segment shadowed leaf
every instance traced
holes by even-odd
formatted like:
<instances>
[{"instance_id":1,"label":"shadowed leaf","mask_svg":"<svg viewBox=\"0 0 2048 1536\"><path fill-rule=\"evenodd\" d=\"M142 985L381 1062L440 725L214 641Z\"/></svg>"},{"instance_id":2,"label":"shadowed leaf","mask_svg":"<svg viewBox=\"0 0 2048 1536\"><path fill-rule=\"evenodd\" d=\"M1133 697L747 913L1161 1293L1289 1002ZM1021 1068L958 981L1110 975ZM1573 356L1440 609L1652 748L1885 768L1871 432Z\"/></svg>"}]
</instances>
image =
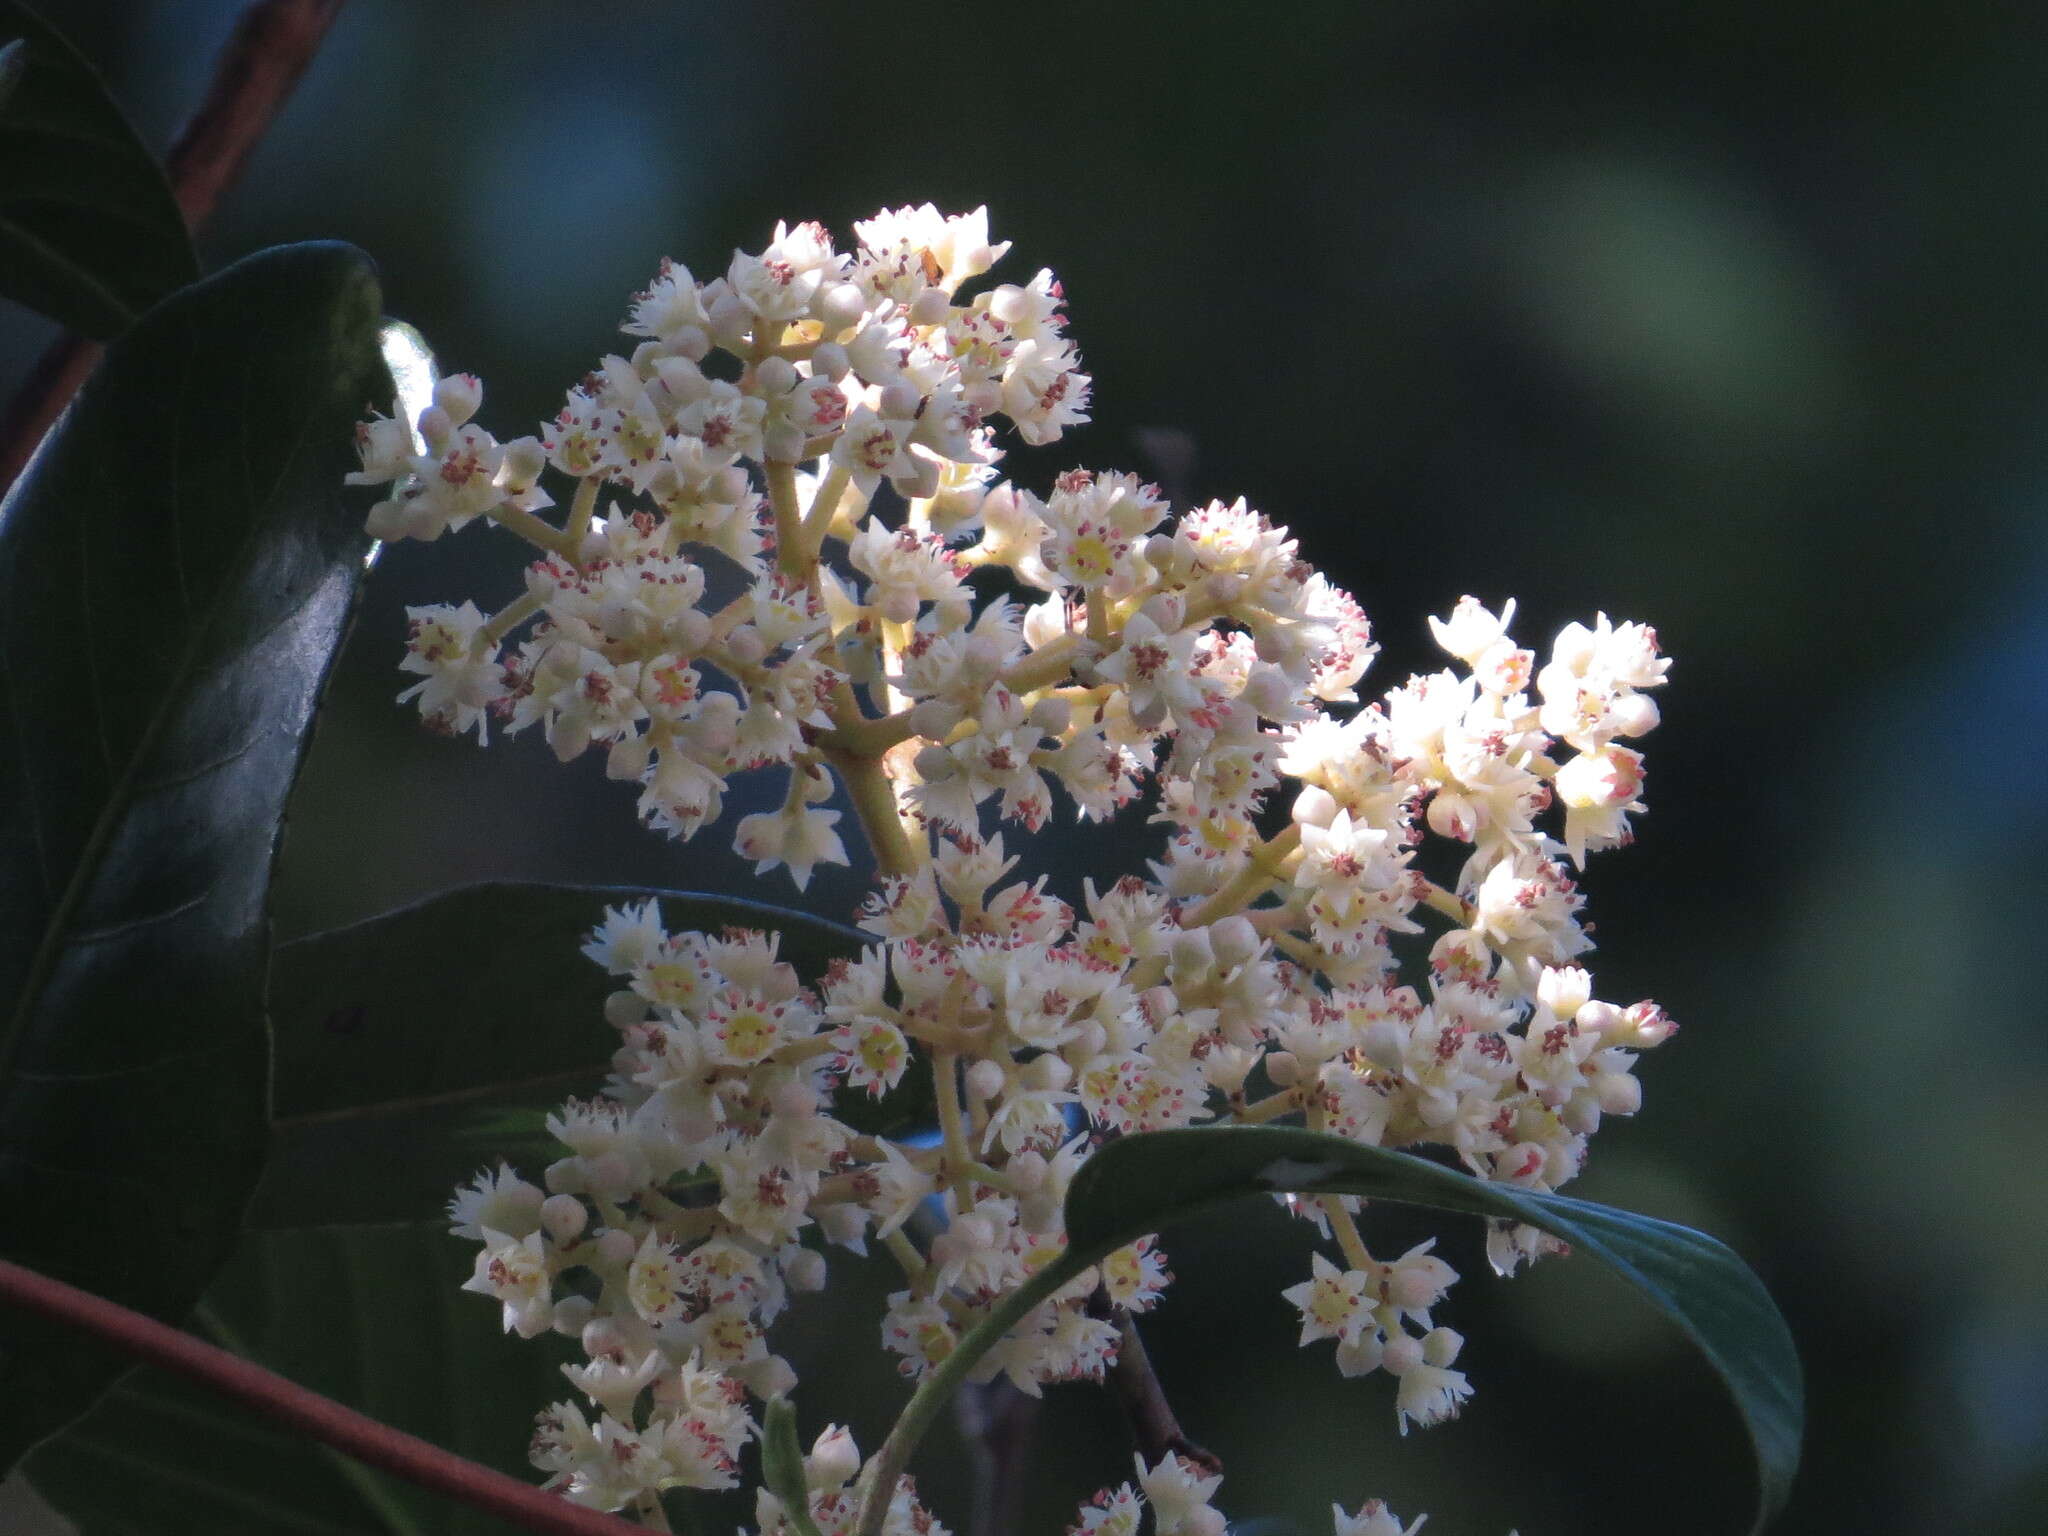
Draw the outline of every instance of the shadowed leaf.
<instances>
[{"instance_id":1,"label":"shadowed leaf","mask_svg":"<svg viewBox=\"0 0 2048 1536\"><path fill-rule=\"evenodd\" d=\"M280 817L325 672L347 614L366 543L339 492L361 403L389 392L377 344L378 288L366 257L343 245L300 245L263 252L174 297L117 343L0 509L0 1211L0 1252L167 1321L182 1317L230 1249L263 1153L268 1051L263 1020L264 902ZM0 1466L86 1407L122 1368L113 1353L0 1314Z\"/></svg>"},{"instance_id":2,"label":"shadowed leaf","mask_svg":"<svg viewBox=\"0 0 2048 1536\"><path fill-rule=\"evenodd\" d=\"M167 294L197 279L200 271L187 229L166 178L84 58L46 22L16 0L0 0L0 43L7 43L6 89L0 89L0 292L87 336L103 339L116 335Z\"/></svg>"},{"instance_id":3,"label":"shadowed leaf","mask_svg":"<svg viewBox=\"0 0 2048 1536\"><path fill-rule=\"evenodd\" d=\"M643 889L500 883L460 888L346 928L310 936L279 948L270 991L277 1048L275 1109L280 1141L250 1219L263 1226L412 1219L439 1213L457 1182L500 1157L533 1165L561 1154L541 1122L562 1099L598 1092L619 1038L603 1017L604 999L622 985L581 953L582 942L608 908L658 899L667 931L759 927L779 934L779 955L813 983L834 959L856 957L871 936L807 914L727 897ZM851 1092L836 1112L860 1130L922 1123L930 1108L910 1084L878 1103Z\"/></svg>"}]
</instances>

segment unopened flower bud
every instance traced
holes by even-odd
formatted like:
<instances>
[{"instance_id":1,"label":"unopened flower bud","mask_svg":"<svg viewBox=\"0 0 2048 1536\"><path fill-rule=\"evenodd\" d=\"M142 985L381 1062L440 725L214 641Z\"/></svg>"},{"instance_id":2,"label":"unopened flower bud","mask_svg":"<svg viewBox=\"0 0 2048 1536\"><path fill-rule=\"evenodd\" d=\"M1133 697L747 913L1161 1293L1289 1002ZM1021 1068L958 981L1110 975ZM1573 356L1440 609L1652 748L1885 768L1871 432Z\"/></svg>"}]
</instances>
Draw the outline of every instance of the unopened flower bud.
<instances>
[{"instance_id":1,"label":"unopened flower bud","mask_svg":"<svg viewBox=\"0 0 2048 1536\"><path fill-rule=\"evenodd\" d=\"M500 483L507 492L514 495L522 495L535 484L546 464L546 453L536 438L526 436L504 444L505 454L500 473Z\"/></svg>"},{"instance_id":2,"label":"unopened flower bud","mask_svg":"<svg viewBox=\"0 0 2048 1536\"><path fill-rule=\"evenodd\" d=\"M1578 967L1545 967L1539 981L1538 1000L1561 1020L1569 1022L1575 1019L1590 999L1591 977L1587 971Z\"/></svg>"},{"instance_id":3,"label":"unopened flower bud","mask_svg":"<svg viewBox=\"0 0 2048 1536\"><path fill-rule=\"evenodd\" d=\"M911 324L921 326L931 326L943 323L950 308L950 298L944 290L932 286L921 290L910 305L908 315Z\"/></svg>"},{"instance_id":4,"label":"unopened flower bud","mask_svg":"<svg viewBox=\"0 0 2048 1536\"><path fill-rule=\"evenodd\" d=\"M961 720L965 712L961 705L949 699L932 698L924 701L913 707L908 722L914 735L935 743L944 739Z\"/></svg>"},{"instance_id":5,"label":"unopened flower bud","mask_svg":"<svg viewBox=\"0 0 2048 1536\"><path fill-rule=\"evenodd\" d=\"M580 1342L585 1354L592 1359L622 1359L628 1350L629 1342L617 1322L609 1318L596 1318L585 1325L582 1331ZM606 1233L607 1238L624 1233Z\"/></svg>"},{"instance_id":6,"label":"unopened flower bud","mask_svg":"<svg viewBox=\"0 0 2048 1536\"><path fill-rule=\"evenodd\" d=\"M784 394L794 387L799 377L794 366L786 359L779 356L771 356L760 363L755 370L755 378L761 392L774 395Z\"/></svg>"},{"instance_id":7,"label":"unopened flower bud","mask_svg":"<svg viewBox=\"0 0 2048 1536\"><path fill-rule=\"evenodd\" d=\"M1234 602L1243 594L1246 579L1240 574L1225 572L1211 575L1204 585L1204 591L1209 600L1225 607Z\"/></svg>"},{"instance_id":8,"label":"unopened flower bud","mask_svg":"<svg viewBox=\"0 0 2048 1536\"><path fill-rule=\"evenodd\" d=\"M784 1266L785 1278L792 1289L804 1292L815 1292L823 1289L828 1279L828 1267L824 1256L813 1249L804 1248L798 1250Z\"/></svg>"},{"instance_id":9,"label":"unopened flower bud","mask_svg":"<svg viewBox=\"0 0 2048 1536\"><path fill-rule=\"evenodd\" d=\"M472 418L481 404L482 392L481 381L473 374L462 373L445 376L436 382L433 393L434 406L445 413L452 426L460 426Z\"/></svg>"},{"instance_id":10,"label":"unopened flower bud","mask_svg":"<svg viewBox=\"0 0 2048 1536\"><path fill-rule=\"evenodd\" d=\"M733 630L726 638L726 647L734 659L743 665L758 665L767 655L768 645L753 625L741 625Z\"/></svg>"},{"instance_id":11,"label":"unopened flower bud","mask_svg":"<svg viewBox=\"0 0 2048 1536\"><path fill-rule=\"evenodd\" d=\"M1299 825L1326 828L1331 824L1340 808L1337 801L1328 791L1313 785L1304 785L1296 797L1292 811L1292 820Z\"/></svg>"},{"instance_id":12,"label":"unopened flower bud","mask_svg":"<svg viewBox=\"0 0 2048 1536\"><path fill-rule=\"evenodd\" d=\"M1599 1104L1603 1113L1620 1116L1633 1115L1641 1108L1642 1090L1640 1082L1632 1073L1624 1072L1601 1073L1596 1079L1595 1084Z\"/></svg>"},{"instance_id":13,"label":"unopened flower bud","mask_svg":"<svg viewBox=\"0 0 2048 1536\"><path fill-rule=\"evenodd\" d=\"M1002 1091L1007 1081L1007 1075L997 1062L985 1058L975 1062L966 1072L966 1089L975 1100L985 1101L993 1098Z\"/></svg>"},{"instance_id":14,"label":"unopened flower bud","mask_svg":"<svg viewBox=\"0 0 2048 1536\"><path fill-rule=\"evenodd\" d=\"M1169 943L1169 958L1171 967L1177 975L1196 976L1205 974L1214 969L1216 962L1210 931L1207 927L1175 931Z\"/></svg>"},{"instance_id":15,"label":"unopened flower bud","mask_svg":"<svg viewBox=\"0 0 2048 1536\"><path fill-rule=\"evenodd\" d=\"M1048 1175L1048 1166L1042 1154L1029 1148L1011 1157L1006 1170L1019 1193L1031 1193L1042 1187Z\"/></svg>"},{"instance_id":16,"label":"unopened flower bud","mask_svg":"<svg viewBox=\"0 0 2048 1536\"><path fill-rule=\"evenodd\" d=\"M417 421L418 432L430 451L438 453L443 450L455 427L448 411L437 405L428 407L421 412Z\"/></svg>"},{"instance_id":17,"label":"unopened flower bud","mask_svg":"<svg viewBox=\"0 0 2048 1536\"><path fill-rule=\"evenodd\" d=\"M1424 1363L1424 1347L1422 1341L1406 1334L1394 1334L1389 1336L1382 1351L1381 1364L1391 1374L1398 1376L1405 1375Z\"/></svg>"},{"instance_id":18,"label":"unopened flower bud","mask_svg":"<svg viewBox=\"0 0 2048 1536\"><path fill-rule=\"evenodd\" d=\"M647 1019L649 1008L648 1001L630 990L622 990L608 995L603 1006L606 1022L614 1029L623 1030L641 1024Z\"/></svg>"},{"instance_id":19,"label":"unopened flower bud","mask_svg":"<svg viewBox=\"0 0 2048 1536\"><path fill-rule=\"evenodd\" d=\"M778 1085L770 1096L774 1114L787 1119L806 1119L816 1114L820 1106L819 1094L807 1083L799 1080L791 1080Z\"/></svg>"},{"instance_id":20,"label":"unopened flower bud","mask_svg":"<svg viewBox=\"0 0 2048 1536\"><path fill-rule=\"evenodd\" d=\"M907 419L915 416L923 402L923 396L916 386L902 381L889 385L881 391L876 413L885 418Z\"/></svg>"},{"instance_id":21,"label":"unopened flower bud","mask_svg":"<svg viewBox=\"0 0 2048 1536\"><path fill-rule=\"evenodd\" d=\"M1260 716L1269 719L1285 719L1292 711L1297 689L1284 673L1273 667L1265 667L1253 672L1242 695Z\"/></svg>"},{"instance_id":22,"label":"unopened flower bud","mask_svg":"<svg viewBox=\"0 0 2048 1536\"><path fill-rule=\"evenodd\" d=\"M1262 942L1251 920L1242 914L1232 914L1211 925L1208 931L1213 950L1219 962L1230 969L1249 963L1261 952Z\"/></svg>"},{"instance_id":23,"label":"unopened flower bud","mask_svg":"<svg viewBox=\"0 0 2048 1536\"><path fill-rule=\"evenodd\" d=\"M1646 734L1658 724L1660 719L1659 707L1651 696L1639 693L1629 693L1613 701L1608 710L1608 718L1618 736L1633 738Z\"/></svg>"},{"instance_id":24,"label":"unopened flower bud","mask_svg":"<svg viewBox=\"0 0 2048 1536\"><path fill-rule=\"evenodd\" d=\"M587 1297L571 1295L554 1304L553 1330L568 1338L579 1338L591 1320L594 1313L594 1303Z\"/></svg>"},{"instance_id":25,"label":"unopened flower bud","mask_svg":"<svg viewBox=\"0 0 2048 1536\"><path fill-rule=\"evenodd\" d=\"M811 363L814 375L824 377L836 382L844 378L850 369L850 363L844 347L832 342L823 342L813 349Z\"/></svg>"},{"instance_id":26,"label":"unopened flower bud","mask_svg":"<svg viewBox=\"0 0 2048 1536\"><path fill-rule=\"evenodd\" d=\"M1185 578L1193 566L1193 559L1185 544L1169 535L1161 533L1152 535L1145 544L1143 553L1147 563L1164 578L1177 581Z\"/></svg>"},{"instance_id":27,"label":"unopened flower bud","mask_svg":"<svg viewBox=\"0 0 2048 1536\"><path fill-rule=\"evenodd\" d=\"M1072 722L1072 706L1064 698L1046 697L1034 705L1028 718L1032 726L1044 734L1052 736L1062 736Z\"/></svg>"},{"instance_id":28,"label":"unopened flower bud","mask_svg":"<svg viewBox=\"0 0 2048 1536\"><path fill-rule=\"evenodd\" d=\"M830 1491L841 1487L853 1478L860 1468L859 1453L850 1431L842 1426L830 1425L820 1434L804 1464L807 1485L814 1490Z\"/></svg>"},{"instance_id":29,"label":"unopened flower bud","mask_svg":"<svg viewBox=\"0 0 2048 1536\"><path fill-rule=\"evenodd\" d=\"M736 465L726 467L706 482L706 496L712 503L723 506L736 506L750 493L751 487L745 471Z\"/></svg>"},{"instance_id":30,"label":"unopened flower bud","mask_svg":"<svg viewBox=\"0 0 2048 1536\"><path fill-rule=\"evenodd\" d=\"M1186 605L1184 596L1178 592L1154 593L1141 607L1140 612L1164 634L1172 634L1181 628L1186 619Z\"/></svg>"},{"instance_id":31,"label":"unopened flower bud","mask_svg":"<svg viewBox=\"0 0 2048 1536\"><path fill-rule=\"evenodd\" d=\"M583 1233L588 1220L588 1209L580 1199L568 1194L552 1194L542 1203L539 1214L542 1227L558 1243L571 1243Z\"/></svg>"},{"instance_id":32,"label":"unopened flower bud","mask_svg":"<svg viewBox=\"0 0 2048 1536\"><path fill-rule=\"evenodd\" d=\"M597 1256L606 1265L623 1266L631 1262L637 1250L637 1246L631 1233L619 1228L611 1228L602 1233L597 1240Z\"/></svg>"},{"instance_id":33,"label":"unopened flower bud","mask_svg":"<svg viewBox=\"0 0 2048 1536\"><path fill-rule=\"evenodd\" d=\"M755 1395L764 1399L788 1395L797 1383L796 1373L787 1361L779 1356L771 1355L732 1370L731 1374L740 1378Z\"/></svg>"},{"instance_id":34,"label":"unopened flower bud","mask_svg":"<svg viewBox=\"0 0 2048 1536\"><path fill-rule=\"evenodd\" d=\"M815 313L828 331L838 331L857 325L865 312L865 298L859 287L851 283L838 283L822 290L815 304ZM834 347L840 352L841 372L844 372L844 352ZM831 377L838 378L840 373L831 373ZM815 352L813 362L818 363Z\"/></svg>"},{"instance_id":35,"label":"unopened flower bud","mask_svg":"<svg viewBox=\"0 0 2048 1536\"><path fill-rule=\"evenodd\" d=\"M947 749L932 742L921 748L913 757L913 766L920 779L927 783L938 783L950 778L958 771L958 766Z\"/></svg>"},{"instance_id":36,"label":"unopened flower bud","mask_svg":"<svg viewBox=\"0 0 2048 1536\"><path fill-rule=\"evenodd\" d=\"M1047 1054L1035 1058L1024 1066L1022 1075L1027 1087L1036 1091L1055 1092L1065 1089L1073 1078L1073 1071L1070 1065L1056 1054Z\"/></svg>"},{"instance_id":37,"label":"unopened flower bud","mask_svg":"<svg viewBox=\"0 0 2048 1536\"><path fill-rule=\"evenodd\" d=\"M613 743L607 754L607 777L614 780L636 781L644 775L651 760L653 748L652 736L630 733Z\"/></svg>"},{"instance_id":38,"label":"unopened flower bud","mask_svg":"<svg viewBox=\"0 0 2048 1536\"><path fill-rule=\"evenodd\" d=\"M1290 1088L1300 1081L1301 1065L1299 1059L1291 1052L1282 1050L1268 1053L1263 1060L1269 1078L1277 1088Z\"/></svg>"},{"instance_id":39,"label":"unopened flower bud","mask_svg":"<svg viewBox=\"0 0 2048 1536\"><path fill-rule=\"evenodd\" d=\"M1422 1340L1422 1357L1425 1364L1440 1369L1447 1368L1456 1360L1464 1341L1460 1333L1447 1327L1439 1327L1431 1330Z\"/></svg>"}]
</instances>

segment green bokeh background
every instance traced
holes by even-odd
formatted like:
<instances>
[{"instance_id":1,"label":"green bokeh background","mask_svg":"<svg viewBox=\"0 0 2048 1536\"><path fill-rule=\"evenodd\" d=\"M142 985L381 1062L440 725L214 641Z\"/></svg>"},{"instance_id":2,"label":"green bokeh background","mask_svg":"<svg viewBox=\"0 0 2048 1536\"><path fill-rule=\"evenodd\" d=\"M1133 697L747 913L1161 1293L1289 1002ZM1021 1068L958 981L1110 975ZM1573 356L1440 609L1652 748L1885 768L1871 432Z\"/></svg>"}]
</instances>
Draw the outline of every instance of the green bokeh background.
<instances>
[{"instance_id":1,"label":"green bokeh background","mask_svg":"<svg viewBox=\"0 0 2048 1536\"><path fill-rule=\"evenodd\" d=\"M1519 598L1525 643L1597 610L1653 622L1675 657L1638 846L1595 860L1588 880L1603 996L1656 996L1686 1028L1644 1067L1645 1113L1605 1129L1577 1192L1711 1228L1744 1252L1778 1295L1807 1356L1812 1416L1807 1467L1785 1532L2031 1532L2048 1491L2047 1036L2039 1015L2048 746L2047 377L2048 11L2002 3L1306 3L959 7L350 0L325 51L202 243L211 264L274 241L339 236L378 257L391 308L487 385L486 425L516 436L615 340L624 300L666 253L706 276L783 216L847 223L885 203L989 204L1014 277L1054 267L1097 388L1094 425L1008 466L1036 486L1071 463L1141 469L1185 498L1248 495L1366 604L1386 650L1369 684L1432 665L1425 620L1464 594ZM1745 1497L1733 1422L1680 1345L1586 1267L1562 1262L1504 1287L1483 1276L1474 1233L1444 1241L1468 1280L1448 1308L1479 1392L1461 1421L1398 1441L1386 1382L1342 1383L1322 1352L1296 1352L1278 1290L1303 1269L1306 1235L1262 1212L1168 1240L1181 1281L1150 1336L1190 1432L1225 1456L1229 1512L1322 1522L1325 1505L1378 1494L1445 1534L1727 1531ZM487 752L424 737L392 703L405 604L508 593L515 566L482 533L389 552L374 576L294 809L278 908L286 934L348 920L453 882L506 875L773 891L707 838L683 850L635 832L628 791L524 738ZM50 6L158 145L196 99L236 5L62 0ZM1042 1427L1027 1529L1053 1529L1120 1460L1114 1417L1085 1389L1057 1390ZM851 1417L872 1449L893 1388L874 1372L839 1382L824 1360L876 1337L872 1294L799 1309L812 1366L804 1421ZM0 352L18 373L44 332L0 317ZM927 1479L958 1528L958 1478Z\"/></svg>"}]
</instances>

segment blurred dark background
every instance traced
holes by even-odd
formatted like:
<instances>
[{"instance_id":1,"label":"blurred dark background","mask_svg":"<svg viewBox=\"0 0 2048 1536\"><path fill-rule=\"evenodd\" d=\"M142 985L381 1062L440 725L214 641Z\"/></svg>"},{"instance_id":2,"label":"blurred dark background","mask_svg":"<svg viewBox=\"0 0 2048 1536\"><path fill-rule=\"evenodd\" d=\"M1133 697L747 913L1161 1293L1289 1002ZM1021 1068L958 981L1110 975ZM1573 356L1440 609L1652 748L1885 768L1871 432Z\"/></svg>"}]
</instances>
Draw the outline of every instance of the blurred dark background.
<instances>
[{"instance_id":1,"label":"blurred dark background","mask_svg":"<svg viewBox=\"0 0 2048 1536\"><path fill-rule=\"evenodd\" d=\"M1763 1273L1802 1343L1812 1403L1806 1467L1785 1532L2034 1532L2048 1491L2048 1033L2040 1019L2048 733L2048 372L2048 12L1999 0L1554 5L1521 0L880 9L826 4L356 0L203 242L210 264L276 241L338 236L381 262L389 308L487 386L484 422L505 437L528 431L616 338L625 299L667 254L708 276L782 217L848 223L886 203L988 204L1015 280L1053 266L1097 387L1093 425L1007 467L1037 487L1070 463L1141 469L1196 497L1248 495L1367 606L1386 649L1369 686L1433 665L1425 621L1464 594L1518 598L1524 644L1597 610L1653 622L1674 656L1639 845L1592 862L1600 995L1661 1000L1685 1031L1644 1067L1645 1113L1603 1130L1577 1192L1711 1228ZM1224 1507L1326 1530L1324 1507L1377 1494L1446 1535L1731 1530L1746 1497L1734 1422L1681 1342L1579 1260L1498 1285L1465 1231L1442 1246L1469 1277L1448 1308L1478 1393L1461 1421L1397 1441L1387 1382L1342 1383L1322 1351L1298 1352L1277 1289L1303 1272L1306 1236L1262 1212L1167 1241L1182 1280L1149 1333L1189 1431L1227 1459ZM388 552L374 575L294 810L278 907L287 934L351 919L450 883L502 875L768 890L708 837L680 850L632 827L629 791L523 737L485 753L422 736L395 705L404 604L509 593L514 567L480 533ZM199 93L237 5L51 0L153 144L164 144ZM1056 1390L1045 1422L1028 1528L1052 1529L1125 1462L1111 1414L1085 1389ZM814 1366L804 1420L851 1417L871 1450L887 1404ZM872 1297L797 1321L813 1338L875 1338ZM17 372L44 336L10 313L0 347ZM927 1479L956 1526L955 1480Z\"/></svg>"}]
</instances>

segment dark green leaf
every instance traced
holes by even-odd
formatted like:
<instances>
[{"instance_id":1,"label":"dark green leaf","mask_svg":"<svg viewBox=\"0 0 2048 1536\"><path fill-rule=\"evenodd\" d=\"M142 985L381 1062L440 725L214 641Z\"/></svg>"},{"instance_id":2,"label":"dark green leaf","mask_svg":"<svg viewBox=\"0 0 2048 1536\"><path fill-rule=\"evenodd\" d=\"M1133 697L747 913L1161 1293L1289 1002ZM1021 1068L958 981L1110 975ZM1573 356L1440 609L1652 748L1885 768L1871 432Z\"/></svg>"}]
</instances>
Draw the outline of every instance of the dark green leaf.
<instances>
[{"instance_id":1,"label":"dark green leaf","mask_svg":"<svg viewBox=\"0 0 2048 1536\"><path fill-rule=\"evenodd\" d=\"M83 334L102 339L116 335L163 297L198 278L199 269L187 228L165 177L89 65L64 38L18 0L0 0L0 42L7 42L21 72L10 90L0 93L0 292Z\"/></svg>"},{"instance_id":2,"label":"dark green leaf","mask_svg":"<svg viewBox=\"0 0 2048 1536\"><path fill-rule=\"evenodd\" d=\"M808 1492L793 1403L785 1397L775 1399L766 1406L762 1421L762 1472L764 1484L783 1504L786 1517L799 1536L819 1536L809 1513Z\"/></svg>"},{"instance_id":3,"label":"dark green leaf","mask_svg":"<svg viewBox=\"0 0 2048 1536\"><path fill-rule=\"evenodd\" d=\"M1752 1443L1759 1481L1756 1530L1783 1508L1798 1461L1803 1421L1803 1393L1798 1356L1785 1323L1756 1277L1728 1247L1706 1235L1662 1221L1560 1196L1527 1193L1479 1180L1419 1158L1300 1129L1273 1127L1178 1130L1126 1137L1100 1150L1076 1173L1065 1204L1071 1253L1098 1256L1168 1224L1252 1195L1286 1192L1354 1195L1536 1225L1608 1265L1637 1288L1693 1341L1727 1385Z\"/></svg>"},{"instance_id":4,"label":"dark green leaf","mask_svg":"<svg viewBox=\"0 0 2048 1536\"><path fill-rule=\"evenodd\" d=\"M572 1094L589 1095L601 1086L619 1038L603 1019L603 1001L620 983L581 954L581 943L609 907L657 899L669 931L752 926L780 934L780 954L809 982L835 959L856 956L872 937L810 915L732 898L658 890L506 883L464 887L344 929L317 934L279 948L272 978L278 1147L251 1216L261 1226L420 1218L440 1211L455 1184L487 1163L523 1152L549 1159L541 1113ZM873 1105L862 1095L847 1095L849 1119L915 1110L914 1093Z\"/></svg>"},{"instance_id":5,"label":"dark green leaf","mask_svg":"<svg viewBox=\"0 0 2048 1536\"><path fill-rule=\"evenodd\" d=\"M1801 1370L1789 1332L1757 1278L1722 1243L1684 1227L1560 1196L1531 1194L1483 1182L1406 1153L1362 1145L1323 1133L1280 1127L1207 1127L1128 1135L1097 1151L1075 1175L1064 1202L1068 1248L985 1314L921 1383L866 1473L867 1494L856 1531L879 1532L888 1498L917 1444L977 1364L1038 1306L1119 1247L1167 1226L1254 1195L1345 1194L1536 1225L1603 1261L1640 1290L1691 1338L1728 1386L1751 1440L1759 1480L1754 1533L1783 1508L1797 1465L1803 1421Z\"/></svg>"},{"instance_id":6,"label":"dark green leaf","mask_svg":"<svg viewBox=\"0 0 2048 1536\"><path fill-rule=\"evenodd\" d=\"M339 492L362 402L389 396L377 339L378 288L366 258L344 245L306 245L266 251L174 297L118 342L0 510L0 1211L0 1252L165 1320L182 1317L230 1249L263 1152L268 1053L262 1009L265 892L283 804L360 569L366 543ZM115 1355L11 1317L0 1317L0 1467L87 1406L118 1372Z\"/></svg>"},{"instance_id":7,"label":"dark green leaf","mask_svg":"<svg viewBox=\"0 0 2048 1536\"><path fill-rule=\"evenodd\" d=\"M385 1422L523 1480L537 1476L523 1459L538 1409L574 1395L558 1367L580 1355L570 1340L549 1337L523 1344L502 1334L497 1306L458 1287L471 1271L476 1245L449 1239L444 1223L253 1233L207 1294L195 1325L221 1344ZM161 1536L167 1529L293 1536L502 1536L502 1522L360 1466L179 1378L147 1368L128 1377L84 1420L34 1453L25 1468L38 1490L91 1536Z\"/></svg>"}]
</instances>

